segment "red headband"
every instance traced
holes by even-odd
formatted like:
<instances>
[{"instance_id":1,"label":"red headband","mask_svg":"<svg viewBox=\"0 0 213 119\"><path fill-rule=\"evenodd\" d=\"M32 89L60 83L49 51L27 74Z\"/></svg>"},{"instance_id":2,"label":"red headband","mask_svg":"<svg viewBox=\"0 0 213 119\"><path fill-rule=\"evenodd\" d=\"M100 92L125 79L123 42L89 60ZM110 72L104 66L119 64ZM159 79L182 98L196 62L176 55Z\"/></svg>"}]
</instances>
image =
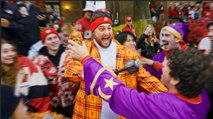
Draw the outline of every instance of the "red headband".
<instances>
[{"instance_id":1,"label":"red headband","mask_svg":"<svg viewBox=\"0 0 213 119\"><path fill-rule=\"evenodd\" d=\"M108 23L112 24L112 22L110 18L108 17L101 17L93 21L90 25L90 31L93 32L94 32L94 31L99 25L104 23Z\"/></svg>"}]
</instances>

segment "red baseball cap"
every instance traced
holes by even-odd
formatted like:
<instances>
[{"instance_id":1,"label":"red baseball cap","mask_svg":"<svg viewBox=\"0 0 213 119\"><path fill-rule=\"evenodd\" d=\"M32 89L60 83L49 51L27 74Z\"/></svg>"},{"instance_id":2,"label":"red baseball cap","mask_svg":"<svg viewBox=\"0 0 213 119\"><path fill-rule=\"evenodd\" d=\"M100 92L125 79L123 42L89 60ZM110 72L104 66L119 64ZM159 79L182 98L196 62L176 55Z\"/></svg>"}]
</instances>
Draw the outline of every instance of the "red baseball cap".
<instances>
[{"instance_id":1,"label":"red baseball cap","mask_svg":"<svg viewBox=\"0 0 213 119\"><path fill-rule=\"evenodd\" d=\"M132 22L132 17L128 16L127 18L126 16L126 21L130 22L131 20Z\"/></svg>"}]
</instances>

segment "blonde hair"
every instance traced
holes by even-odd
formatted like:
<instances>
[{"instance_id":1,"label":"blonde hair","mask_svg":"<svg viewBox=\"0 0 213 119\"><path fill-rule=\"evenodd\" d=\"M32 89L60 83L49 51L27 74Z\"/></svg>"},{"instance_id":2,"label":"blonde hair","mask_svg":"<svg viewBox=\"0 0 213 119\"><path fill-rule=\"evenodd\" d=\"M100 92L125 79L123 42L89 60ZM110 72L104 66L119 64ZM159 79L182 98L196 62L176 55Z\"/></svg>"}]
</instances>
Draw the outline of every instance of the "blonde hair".
<instances>
[{"instance_id":1,"label":"blonde hair","mask_svg":"<svg viewBox=\"0 0 213 119\"><path fill-rule=\"evenodd\" d=\"M156 32L156 31L153 25L152 24L148 24L151 28L153 33L152 34L151 36L156 39L157 39Z\"/></svg>"},{"instance_id":2,"label":"blonde hair","mask_svg":"<svg viewBox=\"0 0 213 119\"><path fill-rule=\"evenodd\" d=\"M7 66L2 64L1 65L1 81L5 84L10 86L15 87L16 83L17 69L18 71L17 61L17 57L15 57L16 59L14 63ZM13 46L13 48L14 46L17 53L16 47L11 43L10 42L3 39L1 39L1 46L4 44L9 44Z\"/></svg>"}]
</instances>

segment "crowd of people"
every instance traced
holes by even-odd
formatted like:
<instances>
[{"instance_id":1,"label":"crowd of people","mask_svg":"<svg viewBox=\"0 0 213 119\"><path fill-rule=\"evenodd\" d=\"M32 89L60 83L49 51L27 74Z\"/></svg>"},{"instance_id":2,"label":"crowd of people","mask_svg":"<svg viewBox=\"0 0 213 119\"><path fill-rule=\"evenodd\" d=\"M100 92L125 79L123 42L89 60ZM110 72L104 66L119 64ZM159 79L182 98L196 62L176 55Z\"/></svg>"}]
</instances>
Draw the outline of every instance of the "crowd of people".
<instances>
[{"instance_id":1,"label":"crowd of people","mask_svg":"<svg viewBox=\"0 0 213 119\"><path fill-rule=\"evenodd\" d=\"M1 41L1 102L2 118L5 119L11 118L24 119L36 118L35 119L51 118L58 119L115 119L134 118L138 119L145 118L181 118L185 119L194 118L203 119L207 118L209 119L213 118L213 90L211 84L213 84L213 76L211 73L213 69L213 13L208 12L213 9L210 2L197 3L189 7L191 11L195 10L192 18L191 14L187 16L177 16L178 22L166 24L163 13L164 3L162 2L157 11L154 6L149 7L152 17L156 16L157 20L163 21L163 26L159 33L155 28L153 24L148 24L143 34L138 34L135 28L132 24L133 18L130 16L126 17L126 25L118 34L114 34L113 29L113 23L111 19L110 12L106 9L95 9L93 5L87 4L83 11L83 17L72 23L62 23L54 17L52 25L47 26L47 14L40 8L27 1L21 1L13 3L3 0L1 6L2 10L1 21L1 32L2 36ZM205 18L206 23L202 34L205 34L196 47L190 47L188 43L188 36L192 29L192 24L201 18ZM172 3L168 15L169 19L176 18ZM198 3L200 8L203 4L203 13L198 15L194 7L198 7Z\"/></svg>"}]
</instances>

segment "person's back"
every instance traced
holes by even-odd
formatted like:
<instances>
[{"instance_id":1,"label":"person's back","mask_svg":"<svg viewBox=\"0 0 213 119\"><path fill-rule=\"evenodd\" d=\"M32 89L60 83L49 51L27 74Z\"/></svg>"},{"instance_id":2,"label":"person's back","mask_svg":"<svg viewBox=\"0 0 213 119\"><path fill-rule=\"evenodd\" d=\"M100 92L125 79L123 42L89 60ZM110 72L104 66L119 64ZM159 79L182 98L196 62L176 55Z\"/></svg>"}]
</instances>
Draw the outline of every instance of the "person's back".
<instances>
[{"instance_id":1,"label":"person's back","mask_svg":"<svg viewBox=\"0 0 213 119\"><path fill-rule=\"evenodd\" d=\"M23 18L24 17L25 27L24 29L18 32L17 32L19 40L18 45L18 46L22 48L18 51L23 55L28 56L28 51L29 51L31 46L37 42L40 41L40 37L39 22L40 22L38 18L37 18L41 13L40 9L32 4L28 1L23 1L25 2L17 2L19 9L25 9L27 14L26 16L23 15L26 15L22 13Z\"/></svg>"},{"instance_id":2,"label":"person's back","mask_svg":"<svg viewBox=\"0 0 213 119\"><path fill-rule=\"evenodd\" d=\"M1 4L1 10L2 8L1 15L1 37L8 40L17 46L17 45L19 41L18 37L18 33L17 32L24 29L25 25L26 26L23 20L23 18L18 10L18 7L14 5L9 4L6 0L3 0Z\"/></svg>"},{"instance_id":3,"label":"person's back","mask_svg":"<svg viewBox=\"0 0 213 119\"><path fill-rule=\"evenodd\" d=\"M30 115L28 114L27 113L27 106L26 108L23 101L23 97L19 96L16 96L15 93L15 89L14 89L11 87L6 85L2 85L1 83L0 88L2 97L1 95L1 118L4 119L12 118L19 119L31 119Z\"/></svg>"},{"instance_id":4,"label":"person's back","mask_svg":"<svg viewBox=\"0 0 213 119\"><path fill-rule=\"evenodd\" d=\"M25 103L28 107L28 110L31 112L44 112L50 110L50 108L49 91L47 86L47 82L44 76L44 75L39 68L35 66L32 61L27 58L27 57L21 55L17 57L18 72L16 82L17 82L16 89L19 93L25 96Z\"/></svg>"}]
</instances>

